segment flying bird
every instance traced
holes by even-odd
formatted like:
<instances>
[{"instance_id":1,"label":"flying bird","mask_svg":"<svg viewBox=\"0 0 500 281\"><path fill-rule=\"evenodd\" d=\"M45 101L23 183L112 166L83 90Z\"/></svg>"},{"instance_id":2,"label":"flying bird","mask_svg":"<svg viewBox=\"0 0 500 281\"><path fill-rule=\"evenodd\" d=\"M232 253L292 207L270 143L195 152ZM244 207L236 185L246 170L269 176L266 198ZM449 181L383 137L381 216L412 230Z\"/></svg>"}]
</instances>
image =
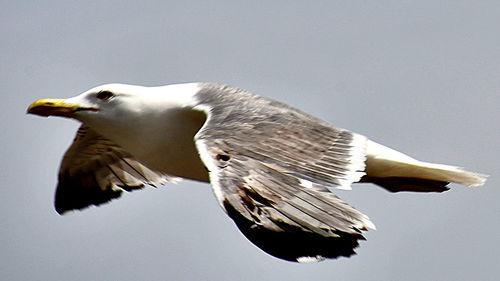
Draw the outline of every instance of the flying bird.
<instances>
[{"instance_id":1,"label":"flying bird","mask_svg":"<svg viewBox=\"0 0 500 281\"><path fill-rule=\"evenodd\" d=\"M155 87L115 84L98 86L72 98L64 99L40 99L29 106L28 113L44 116L58 116L76 119L82 123L73 142L62 159L55 196L55 209L59 213L105 203L120 196L123 190L128 191L142 188L145 184L155 186L181 178L210 183L219 204L248 239L270 255L289 261L307 262L352 255L365 230L376 227L366 215L350 206L332 193L332 189L351 189L352 183L371 182L390 191L439 192L446 191L450 182L473 186L484 185L486 175L469 172L453 166L423 162L370 140L364 136L336 127L288 105L230 86L212 83L187 83Z\"/></svg>"}]
</instances>

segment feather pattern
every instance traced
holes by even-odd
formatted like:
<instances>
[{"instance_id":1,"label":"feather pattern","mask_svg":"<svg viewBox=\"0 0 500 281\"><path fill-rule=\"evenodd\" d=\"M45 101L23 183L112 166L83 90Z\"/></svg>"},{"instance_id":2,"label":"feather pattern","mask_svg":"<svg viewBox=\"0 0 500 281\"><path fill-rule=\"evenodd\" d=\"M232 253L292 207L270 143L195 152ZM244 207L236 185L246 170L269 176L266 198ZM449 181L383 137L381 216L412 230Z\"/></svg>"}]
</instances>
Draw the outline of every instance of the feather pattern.
<instances>
[{"instance_id":1,"label":"feather pattern","mask_svg":"<svg viewBox=\"0 0 500 281\"><path fill-rule=\"evenodd\" d=\"M175 178L152 170L141 163L114 143L103 137L86 125L81 125L72 144L66 152L64 156L59 170L58 183L55 196L55 207L57 212L62 214L67 211L75 209L82 209L91 205L100 205L120 196L123 190L130 191L142 188L146 183L153 186L165 183Z\"/></svg>"},{"instance_id":2,"label":"feather pattern","mask_svg":"<svg viewBox=\"0 0 500 281\"><path fill-rule=\"evenodd\" d=\"M297 261L304 257L327 258L351 255L358 239L362 239L361 231L373 226L368 217L348 205L328 190L327 186L347 188L363 175L365 156L366 139L349 131L335 128L311 116L280 103L252 95L239 89L229 88L216 90L204 87L208 91L199 93L200 103L207 113L208 119L195 138L202 160L208 168L212 185L220 203L246 236L265 251L280 258ZM302 186L304 180L311 183L309 188ZM318 241L327 243L319 246ZM276 237L271 244L270 237ZM340 240L345 246L339 247Z\"/></svg>"}]
</instances>

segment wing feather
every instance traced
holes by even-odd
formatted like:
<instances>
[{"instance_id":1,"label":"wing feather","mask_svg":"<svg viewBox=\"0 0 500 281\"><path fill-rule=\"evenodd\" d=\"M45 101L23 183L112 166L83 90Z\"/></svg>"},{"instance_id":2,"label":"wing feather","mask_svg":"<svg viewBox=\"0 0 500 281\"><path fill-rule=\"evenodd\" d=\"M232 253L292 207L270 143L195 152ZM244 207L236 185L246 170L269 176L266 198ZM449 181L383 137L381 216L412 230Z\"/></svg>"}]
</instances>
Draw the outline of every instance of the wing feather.
<instances>
[{"instance_id":1,"label":"wing feather","mask_svg":"<svg viewBox=\"0 0 500 281\"><path fill-rule=\"evenodd\" d=\"M129 154L114 143L103 137L86 125L82 125L79 129L73 143L64 155L60 168L55 198L55 207L57 212L61 214L67 211L86 208L91 205L100 205L120 196L123 190L130 191L141 188L146 184L151 185L162 184L174 178L150 169L135 159Z\"/></svg>"},{"instance_id":2,"label":"wing feather","mask_svg":"<svg viewBox=\"0 0 500 281\"><path fill-rule=\"evenodd\" d=\"M363 239L361 231L373 226L368 217L351 207L329 191L328 187L349 188L352 182L359 180L363 174L366 151L366 138L342 129L335 128L311 116L280 103L253 95L238 89L221 87L217 89L210 89L200 94L200 103L208 118L194 139L202 160L209 171L212 186L221 205L247 238L259 247L270 254L283 259L294 261L329 258L352 255L359 239Z\"/></svg>"}]
</instances>

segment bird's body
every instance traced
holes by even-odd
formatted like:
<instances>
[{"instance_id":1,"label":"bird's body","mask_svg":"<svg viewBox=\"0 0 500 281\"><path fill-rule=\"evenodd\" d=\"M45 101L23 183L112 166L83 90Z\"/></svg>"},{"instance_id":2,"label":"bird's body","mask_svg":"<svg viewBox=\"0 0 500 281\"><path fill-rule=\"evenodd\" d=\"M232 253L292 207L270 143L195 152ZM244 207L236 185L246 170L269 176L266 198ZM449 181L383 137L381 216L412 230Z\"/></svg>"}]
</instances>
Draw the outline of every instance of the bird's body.
<instances>
[{"instance_id":1,"label":"bird's body","mask_svg":"<svg viewBox=\"0 0 500 281\"><path fill-rule=\"evenodd\" d=\"M117 84L110 84L94 88L76 97L65 100L40 100L30 105L29 112L43 116L56 115L78 119L83 123L73 144L66 154L61 165L56 196L56 210L61 213L103 203L119 196L122 189L129 190L139 188L146 184L161 184L176 177L184 178L211 183L219 203L249 240L270 254L287 260L298 261L318 260L352 255L363 230L375 227L367 216L351 207L330 192L329 188L350 189L352 182L372 182L394 192L400 191L441 192L447 189L446 185L451 182L474 186L482 185L486 177L451 166L422 162L369 140L364 136L332 126L310 115L279 102L258 96L237 88L211 83L190 83L155 87L145 87Z\"/></svg>"}]
</instances>

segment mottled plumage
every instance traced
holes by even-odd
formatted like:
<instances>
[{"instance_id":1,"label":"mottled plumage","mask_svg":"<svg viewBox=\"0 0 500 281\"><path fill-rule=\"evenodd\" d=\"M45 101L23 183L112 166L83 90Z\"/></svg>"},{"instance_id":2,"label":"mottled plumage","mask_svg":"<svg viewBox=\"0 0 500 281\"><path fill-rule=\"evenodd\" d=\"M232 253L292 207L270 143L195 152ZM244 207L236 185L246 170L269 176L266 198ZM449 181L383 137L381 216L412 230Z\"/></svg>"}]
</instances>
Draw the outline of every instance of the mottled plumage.
<instances>
[{"instance_id":1,"label":"mottled plumage","mask_svg":"<svg viewBox=\"0 0 500 281\"><path fill-rule=\"evenodd\" d=\"M331 188L349 189L354 182L372 182L392 191L443 192L450 181L473 186L482 185L486 177L451 166L422 162L369 140L364 136L332 126L310 115L279 102L258 96L237 88L213 83L192 83L150 88L117 84L100 86L68 100L41 100L32 104L28 112L44 116L55 115L78 119L83 123L74 142L66 153L61 165L55 203L58 213L100 204L120 196L121 189L128 191L139 188L145 184L158 185L178 177L210 182L219 203L250 241L273 256L287 260L305 262L352 255L364 230L375 227L368 217L341 200L331 192Z\"/></svg>"}]
</instances>

